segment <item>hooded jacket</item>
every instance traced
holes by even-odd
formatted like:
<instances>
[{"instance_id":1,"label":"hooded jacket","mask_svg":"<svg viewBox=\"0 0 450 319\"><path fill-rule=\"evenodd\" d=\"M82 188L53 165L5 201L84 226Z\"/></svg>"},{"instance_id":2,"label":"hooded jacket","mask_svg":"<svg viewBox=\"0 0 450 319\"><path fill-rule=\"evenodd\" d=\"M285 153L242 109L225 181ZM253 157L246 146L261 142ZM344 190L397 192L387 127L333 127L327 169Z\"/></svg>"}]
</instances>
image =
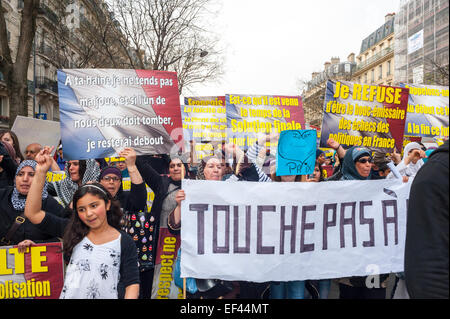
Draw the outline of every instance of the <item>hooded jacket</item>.
<instances>
[{"instance_id":1,"label":"hooded jacket","mask_svg":"<svg viewBox=\"0 0 450 319\"><path fill-rule=\"evenodd\" d=\"M408 292L411 298L449 298L449 142L447 141L431 154L426 164L423 165L416 175L412 184L409 199L405 251L405 280Z\"/></svg>"}]
</instances>

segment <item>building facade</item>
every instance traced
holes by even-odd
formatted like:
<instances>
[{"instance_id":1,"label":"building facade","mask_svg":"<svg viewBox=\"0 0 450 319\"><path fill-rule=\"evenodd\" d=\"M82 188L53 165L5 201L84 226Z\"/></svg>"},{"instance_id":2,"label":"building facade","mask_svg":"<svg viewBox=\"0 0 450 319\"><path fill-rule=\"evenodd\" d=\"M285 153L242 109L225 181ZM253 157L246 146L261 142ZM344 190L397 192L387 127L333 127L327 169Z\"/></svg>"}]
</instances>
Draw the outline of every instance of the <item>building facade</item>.
<instances>
[{"instance_id":1,"label":"building facade","mask_svg":"<svg viewBox=\"0 0 450 319\"><path fill-rule=\"evenodd\" d=\"M404 83L438 85L448 85L449 55L449 0L402 0L399 10L396 17L395 28L395 78L397 83Z\"/></svg>"},{"instance_id":2,"label":"building facade","mask_svg":"<svg viewBox=\"0 0 450 319\"><path fill-rule=\"evenodd\" d=\"M360 52L356 59L356 69L353 75L352 81L365 84L382 85L393 85L394 81L394 42L395 44L394 29L395 13L390 13L385 16L385 23L362 41Z\"/></svg>"},{"instance_id":3,"label":"building facade","mask_svg":"<svg viewBox=\"0 0 450 319\"><path fill-rule=\"evenodd\" d=\"M64 68L112 68L125 67L129 58L129 53L126 48L126 41L121 35L117 22L104 1L98 0L41 0L39 12L36 21L36 32L28 72L28 92L29 96L28 115L50 120L59 121L58 89L57 82L57 70ZM23 0L10 0L1 2L5 11L8 34L8 39L12 58L16 54L20 23ZM9 113L9 101L3 74L0 73L0 127L8 127Z\"/></svg>"},{"instance_id":4,"label":"building facade","mask_svg":"<svg viewBox=\"0 0 450 319\"><path fill-rule=\"evenodd\" d=\"M341 62L339 57L332 57L331 60L324 63L324 70L320 72L313 72L311 80L306 83L306 87L302 95L305 118L306 123L311 125L320 127L323 115L323 107L326 84L329 79L340 80L344 80L348 81L351 80L356 68L355 55L356 54L352 53L347 57L347 61Z\"/></svg>"}]
</instances>

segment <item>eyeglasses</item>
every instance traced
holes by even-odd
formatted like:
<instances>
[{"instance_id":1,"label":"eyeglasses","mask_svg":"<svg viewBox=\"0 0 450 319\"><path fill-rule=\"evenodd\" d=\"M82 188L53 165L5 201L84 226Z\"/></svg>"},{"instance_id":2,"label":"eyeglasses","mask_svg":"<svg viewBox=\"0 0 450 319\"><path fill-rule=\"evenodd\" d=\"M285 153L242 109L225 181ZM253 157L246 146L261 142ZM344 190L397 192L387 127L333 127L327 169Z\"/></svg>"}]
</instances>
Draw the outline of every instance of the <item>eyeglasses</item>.
<instances>
[{"instance_id":1,"label":"eyeglasses","mask_svg":"<svg viewBox=\"0 0 450 319\"><path fill-rule=\"evenodd\" d=\"M108 182L112 181L116 182L120 181L120 178L116 177L105 176L107 177L103 177L102 180L104 180Z\"/></svg>"},{"instance_id":2,"label":"eyeglasses","mask_svg":"<svg viewBox=\"0 0 450 319\"><path fill-rule=\"evenodd\" d=\"M362 164L368 163L366 162L372 163L372 158L361 158L356 161Z\"/></svg>"}]
</instances>

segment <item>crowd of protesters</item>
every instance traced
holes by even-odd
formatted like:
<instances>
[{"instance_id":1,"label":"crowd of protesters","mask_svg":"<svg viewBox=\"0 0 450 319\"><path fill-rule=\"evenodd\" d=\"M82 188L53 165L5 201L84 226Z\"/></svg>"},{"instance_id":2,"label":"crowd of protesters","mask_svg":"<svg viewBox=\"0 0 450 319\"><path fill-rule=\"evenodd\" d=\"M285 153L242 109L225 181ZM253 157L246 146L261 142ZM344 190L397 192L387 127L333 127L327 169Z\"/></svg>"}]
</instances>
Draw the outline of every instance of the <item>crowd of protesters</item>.
<instances>
[{"instance_id":1,"label":"crowd of protesters","mask_svg":"<svg viewBox=\"0 0 450 319\"><path fill-rule=\"evenodd\" d=\"M196 280L198 286L206 287L200 292L187 294L187 298L270 298L279 299L328 298L332 281L338 286L340 299L379 299L392 298L397 287L409 287L402 296L418 297L448 297L448 140L438 148L426 148L422 143L412 142L404 147L402 156L399 149L390 154L372 152L362 147L344 147L332 139L328 140L328 146L335 151L333 156L326 157L323 151L317 150L314 172L308 175L277 176L275 172L275 158L265 146L278 138L272 135L263 136L246 151L229 144L218 144L216 153L197 162L193 153L156 156L137 156L133 149L125 148L116 162L100 159L64 161L62 145L55 149L36 142L26 146L25 155L20 152L19 140L12 130L0 131L0 246L17 245L21 252L33 244L62 241L67 268L61 298L151 298L154 269L140 267L132 234L125 226L130 213L147 212L147 185L154 194L150 212L156 229L152 237L153 250L148 258L154 260L160 224L165 225L173 234L179 234L181 227L181 204L186 195L182 187L182 179L266 182L332 182L346 180L364 180L400 178L405 182L417 175L421 184L412 186L408 212L414 222L408 221L404 273L395 274L395 286L390 297L386 291L389 274L380 274L380 287L366 287L366 277L337 278L320 280L257 283L247 282L228 282L217 280ZM48 171L64 172L65 178L47 183ZM427 260L415 261L421 253L413 250L419 247L427 252ZM122 183L124 178L130 179L130 190L123 190ZM327 174L324 167L332 167L331 174ZM424 214L427 209L434 212ZM433 233L427 233L427 226Z\"/></svg>"}]
</instances>

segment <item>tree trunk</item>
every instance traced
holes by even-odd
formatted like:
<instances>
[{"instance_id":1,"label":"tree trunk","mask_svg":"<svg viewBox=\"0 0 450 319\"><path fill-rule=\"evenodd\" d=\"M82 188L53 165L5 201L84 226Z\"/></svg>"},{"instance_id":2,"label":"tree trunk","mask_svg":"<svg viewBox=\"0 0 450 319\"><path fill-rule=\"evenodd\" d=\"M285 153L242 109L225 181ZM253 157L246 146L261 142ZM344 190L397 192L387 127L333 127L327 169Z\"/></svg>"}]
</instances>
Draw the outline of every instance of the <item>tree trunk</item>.
<instances>
[{"instance_id":1,"label":"tree trunk","mask_svg":"<svg viewBox=\"0 0 450 319\"><path fill-rule=\"evenodd\" d=\"M9 99L10 110L9 123L9 127L11 128L15 120L18 115L24 116L28 116L28 90L27 79L25 76L25 81L16 78L15 72L12 77L12 81L7 82L7 88Z\"/></svg>"},{"instance_id":2,"label":"tree trunk","mask_svg":"<svg viewBox=\"0 0 450 319\"><path fill-rule=\"evenodd\" d=\"M18 115L28 116L28 91L27 76L31 55L31 51L36 29L36 19L40 4L40 0L24 1L24 6L22 10L20 25L20 33L16 50L15 62L11 56L11 51L7 38L7 28L4 9L0 8L0 71L3 73L6 84L10 105L10 113L9 126L11 127Z\"/></svg>"}]
</instances>

